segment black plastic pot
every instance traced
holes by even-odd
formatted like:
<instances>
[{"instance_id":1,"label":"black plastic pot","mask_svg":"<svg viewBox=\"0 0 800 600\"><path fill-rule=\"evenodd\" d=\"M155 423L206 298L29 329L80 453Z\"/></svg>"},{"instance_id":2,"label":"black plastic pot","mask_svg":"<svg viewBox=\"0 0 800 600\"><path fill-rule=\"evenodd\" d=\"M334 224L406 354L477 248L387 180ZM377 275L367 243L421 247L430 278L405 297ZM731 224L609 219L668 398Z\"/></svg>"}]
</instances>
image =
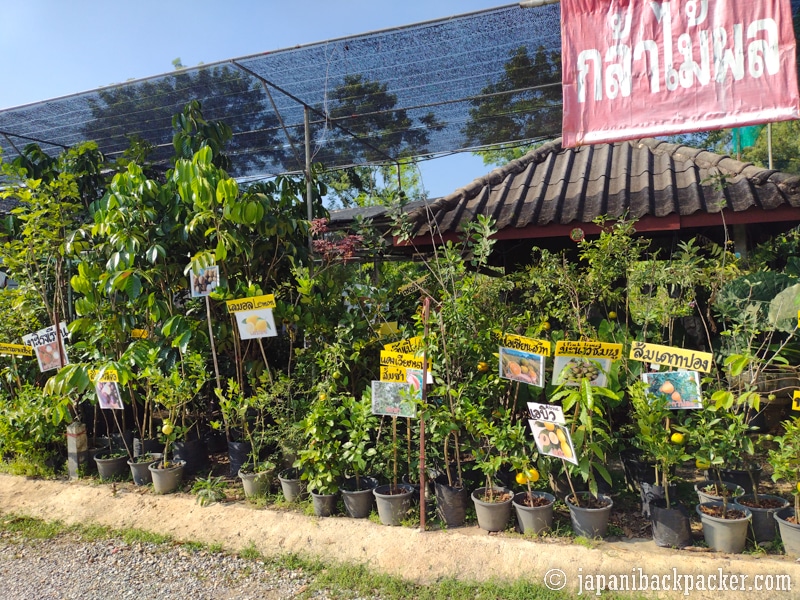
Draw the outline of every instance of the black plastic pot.
<instances>
[{"instance_id":1,"label":"black plastic pot","mask_svg":"<svg viewBox=\"0 0 800 600\"><path fill-rule=\"evenodd\" d=\"M200 438L186 441L176 441L173 445L173 461L182 461L185 463L183 471L184 474L193 474L208 468L209 464L209 459L204 442Z\"/></svg>"},{"instance_id":2,"label":"black plastic pot","mask_svg":"<svg viewBox=\"0 0 800 600\"><path fill-rule=\"evenodd\" d=\"M164 444L157 439L147 439L133 438L133 453L134 457L138 457L144 454L151 453L156 453L163 452Z\"/></svg>"},{"instance_id":3,"label":"black plastic pot","mask_svg":"<svg viewBox=\"0 0 800 600\"><path fill-rule=\"evenodd\" d=\"M250 442L240 442L228 441L227 444L230 463L229 468L229 472L231 476L237 475L241 467L248 461L252 448Z\"/></svg>"},{"instance_id":4,"label":"black plastic pot","mask_svg":"<svg viewBox=\"0 0 800 600\"><path fill-rule=\"evenodd\" d=\"M650 513L654 543L659 547L682 548L693 544L691 532L690 514L684 506L673 503L670 508L666 508L666 501L662 499L653 499L650 503Z\"/></svg>"},{"instance_id":5,"label":"black plastic pot","mask_svg":"<svg viewBox=\"0 0 800 600\"><path fill-rule=\"evenodd\" d=\"M640 492L640 496L642 504L642 515L645 517L651 517L651 506L654 501L666 501L665 490L663 486L643 482L639 482ZM670 485L669 488L671 498L677 497L677 487L674 485Z\"/></svg>"},{"instance_id":6,"label":"black plastic pot","mask_svg":"<svg viewBox=\"0 0 800 600\"><path fill-rule=\"evenodd\" d=\"M459 486L452 486L448 485L448 479L446 474L438 475L434 481L434 485L437 508L437 513L444 522L448 528L460 527L464 525L466 518L466 510L469 505L469 493L463 485Z\"/></svg>"}]
</instances>

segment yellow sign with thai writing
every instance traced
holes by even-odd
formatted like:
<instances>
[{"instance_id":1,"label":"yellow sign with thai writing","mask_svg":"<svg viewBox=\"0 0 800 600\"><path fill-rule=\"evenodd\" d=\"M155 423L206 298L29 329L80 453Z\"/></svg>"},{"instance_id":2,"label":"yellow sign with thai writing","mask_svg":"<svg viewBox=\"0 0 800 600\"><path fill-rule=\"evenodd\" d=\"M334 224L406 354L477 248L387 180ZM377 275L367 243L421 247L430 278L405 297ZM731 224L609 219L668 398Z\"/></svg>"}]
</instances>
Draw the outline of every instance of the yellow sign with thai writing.
<instances>
[{"instance_id":1,"label":"yellow sign with thai writing","mask_svg":"<svg viewBox=\"0 0 800 600\"><path fill-rule=\"evenodd\" d=\"M0 343L0 354L7 354L23 356L34 356L34 348L30 346L17 344Z\"/></svg>"},{"instance_id":2,"label":"yellow sign with thai writing","mask_svg":"<svg viewBox=\"0 0 800 600\"><path fill-rule=\"evenodd\" d=\"M380 365L385 366L400 367L404 369L423 369L423 358L412 354L395 352L383 350L380 354Z\"/></svg>"},{"instance_id":3,"label":"yellow sign with thai writing","mask_svg":"<svg viewBox=\"0 0 800 600\"><path fill-rule=\"evenodd\" d=\"M549 357L551 345L549 341L537 339L511 334L503 334L500 338L500 346L528 353Z\"/></svg>"},{"instance_id":4,"label":"yellow sign with thai writing","mask_svg":"<svg viewBox=\"0 0 800 600\"><path fill-rule=\"evenodd\" d=\"M423 343L422 335L402 340L392 343L384 345L384 350L391 352L408 354L415 353L422 349Z\"/></svg>"},{"instance_id":5,"label":"yellow sign with thai writing","mask_svg":"<svg viewBox=\"0 0 800 600\"><path fill-rule=\"evenodd\" d=\"M795 390L793 393L793 397L792 410L796 411L800 411L800 390Z\"/></svg>"},{"instance_id":6,"label":"yellow sign with thai writing","mask_svg":"<svg viewBox=\"0 0 800 600\"><path fill-rule=\"evenodd\" d=\"M597 342L577 341L559 341L556 343L555 356L578 356L591 358L618 360L622 355L623 344Z\"/></svg>"},{"instance_id":7,"label":"yellow sign with thai writing","mask_svg":"<svg viewBox=\"0 0 800 600\"><path fill-rule=\"evenodd\" d=\"M682 370L688 370L706 372L710 372L713 364L713 354L654 344L650 344L638 341L634 341L631 346L630 359L654 364L663 365Z\"/></svg>"},{"instance_id":8,"label":"yellow sign with thai writing","mask_svg":"<svg viewBox=\"0 0 800 600\"><path fill-rule=\"evenodd\" d=\"M91 381L95 383L118 383L119 381L118 372L114 369L106 369L103 373L102 377L97 380L100 370L90 369L88 371L88 375Z\"/></svg>"},{"instance_id":9,"label":"yellow sign with thai writing","mask_svg":"<svg viewBox=\"0 0 800 600\"><path fill-rule=\"evenodd\" d=\"M407 373L406 368L393 366L382 365L380 368L380 381L388 382L403 383L407 383Z\"/></svg>"},{"instance_id":10,"label":"yellow sign with thai writing","mask_svg":"<svg viewBox=\"0 0 800 600\"><path fill-rule=\"evenodd\" d=\"M399 331L398 326L398 322L386 322L382 323L378 330L378 336L383 337L390 335L397 334Z\"/></svg>"},{"instance_id":11,"label":"yellow sign with thai writing","mask_svg":"<svg viewBox=\"0 0 800 600\"><path fill-rule=\"evenodd\" d=\"M131 337L134 339L147 339L149 336L149 332L145 329L131 329Z\"/></svg>"},{"instance_id":12,"label":"yellow sign with thai writing","mask_svg":"<svg viewBox=\"0 0 800 600\"><path fill-rule=\"evenodd\" d=\"M231 313L253 310L267 308L271 309L276 307L276 303L274 294L268 294L259 296L243 298L239 299L226 301L227 309Z\"/></svg>"}]
</instances>

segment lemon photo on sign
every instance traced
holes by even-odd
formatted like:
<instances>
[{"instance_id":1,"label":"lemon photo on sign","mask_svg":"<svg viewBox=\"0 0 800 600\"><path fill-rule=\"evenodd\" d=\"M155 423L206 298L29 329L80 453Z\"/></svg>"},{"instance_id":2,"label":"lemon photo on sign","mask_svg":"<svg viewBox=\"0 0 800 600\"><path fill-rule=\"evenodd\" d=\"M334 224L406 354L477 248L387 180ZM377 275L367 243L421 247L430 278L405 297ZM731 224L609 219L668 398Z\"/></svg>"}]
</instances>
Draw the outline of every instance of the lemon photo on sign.
<instances>
[{"instance_id":1,"label":"lemon photo on sign","mask_svg":"<svg viewBox=\"0 0 800 600\"><path fill-rule=\"evenodd\" d=\"M271 308L263 308L239 312L236 313L236 319L241 339L249 339L265 337L272 337L277 335L277 331L275 325Z\"/></svg>"}]
</instances>

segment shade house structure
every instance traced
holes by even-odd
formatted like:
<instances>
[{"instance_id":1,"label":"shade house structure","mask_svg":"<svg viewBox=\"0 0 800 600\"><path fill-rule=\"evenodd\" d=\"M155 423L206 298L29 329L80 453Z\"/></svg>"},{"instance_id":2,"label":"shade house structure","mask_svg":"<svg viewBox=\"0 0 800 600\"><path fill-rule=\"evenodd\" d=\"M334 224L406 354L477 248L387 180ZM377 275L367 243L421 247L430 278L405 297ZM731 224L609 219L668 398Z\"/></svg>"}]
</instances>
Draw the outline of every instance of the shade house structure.
<instances>
[{"instance_id":1,"label":"shade house structure","mask_svg":"<svg viewBox=\"0 0 800 600\"><path fill-rule=\"evenodd\" d=\"M498 8L218 62L0 111L0 143L5 161L13 160L31 142L51 154L90 139L110 160L120 156L135 138L153 145L151 160L167 169L172 156L172 117L193 99L200 102L205 119L225 121L234 133L228 149L232 175L243 182L306 172L312 162L331 169L419 160L494 146L550 142L529 155L472 182L447 196L407 207L419 242L457 233L462 222L481 212L497 219L501 240L562 236L585 224L588 235L593 217L635 215L649 231L672 231L689 226L703 226L702 214L718 215L721 211L744 215L742 224L800 222L795 179L688 148L673 148L653 140L565 150L559 146L562 113L560 7L556 4L527 8L512 3ZM729 202L721 203L706 182L707 176L728 168L736 191L722 193ZM333 219L343 225L353 214L346 210ZM368 211L378 222L386 214L379 208ZM793 15L800 15L800 0L791 1Z\"/></svg>"}]
</instances>

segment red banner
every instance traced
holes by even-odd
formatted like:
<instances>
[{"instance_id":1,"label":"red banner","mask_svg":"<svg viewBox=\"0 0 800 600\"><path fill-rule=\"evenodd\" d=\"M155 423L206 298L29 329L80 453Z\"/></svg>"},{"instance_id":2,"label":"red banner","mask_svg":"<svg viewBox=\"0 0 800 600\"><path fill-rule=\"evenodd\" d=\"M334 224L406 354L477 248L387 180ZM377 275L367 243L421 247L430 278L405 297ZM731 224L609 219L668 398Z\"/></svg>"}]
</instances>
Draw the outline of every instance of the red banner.
<instances>
[{"instance_id":1,"label":"red banner","mask_svg":"<svg viewBox=\"0 0 800 600\"><path fill-rule=\"evenodd\" d=\"M661 1L623 0L561 0L563 81L563 147L772 122L800 117L793 27L790 0L683 0Z\"/></svg>"}]
</instances>

